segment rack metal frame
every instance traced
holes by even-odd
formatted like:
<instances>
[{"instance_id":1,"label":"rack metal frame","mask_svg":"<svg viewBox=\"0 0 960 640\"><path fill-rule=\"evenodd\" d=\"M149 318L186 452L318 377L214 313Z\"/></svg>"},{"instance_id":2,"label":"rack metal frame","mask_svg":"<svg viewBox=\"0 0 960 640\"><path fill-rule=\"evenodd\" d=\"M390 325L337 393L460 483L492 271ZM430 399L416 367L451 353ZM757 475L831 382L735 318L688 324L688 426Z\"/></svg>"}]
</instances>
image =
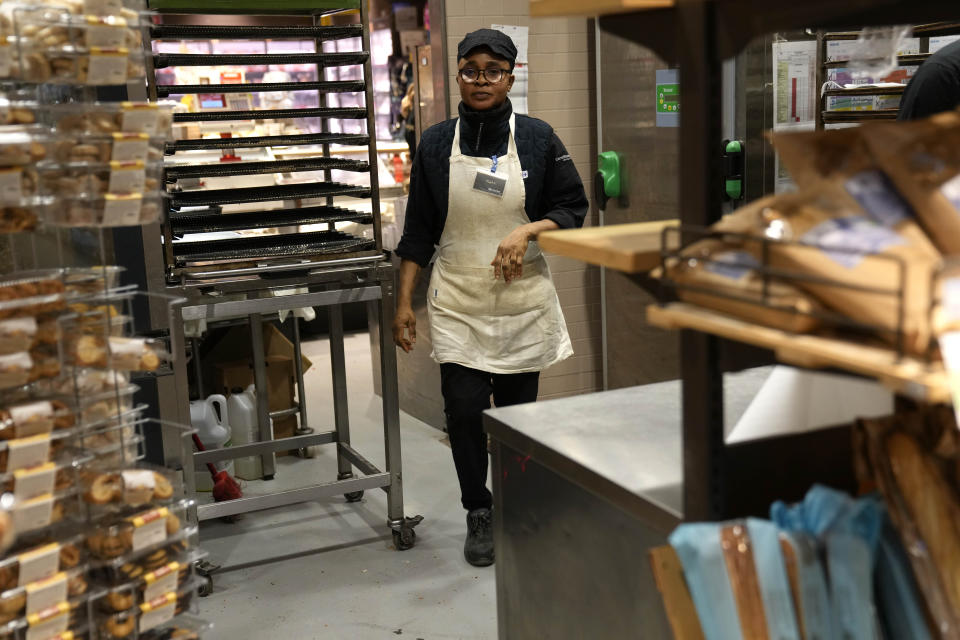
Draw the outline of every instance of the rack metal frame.
<instances>
[{"instance_id":1,"label":"rack metal frame","mask_svg":"<svg viewBox=\"0 0 960 640\"><path fill-rule=\"evenodd\" d=\"M320 134L215 140L176 141L167 145L166 153L188 150L306 144L322 144L322 156L305 160L234 164L214 168L171 165L169 178L322 170L326 180L313 184L174 193L162 226L165 288L183 296L182 321L204 320L209 323L245 321L250 325L260 442L225 449L184 454L186 487L194 491L193 465L260 455L266 480L274 476L276 452L329 444L337 446L337 479L292 490L197 506L196 519L206 520L342 495L350 502L359 501L367 489L380 488L387 493L387 523L397 550L409 549L415 544L414 528L422 518L404 516L396 352L388 330L394 313L394 274L382 251L369 26L366 3L343 0L282 0L268 4L235 0L151 0L151 7L162 13L272 13L312 17L313 26L246 27L250 37L314 38L317 54L303 54L318 65L318 82L255 84L256 91L315 90L320 93L320 108L174 115L177 122L265 118L319 117L323 126ZM294 408L270 413L261 330L267 313L321 306L329 314L334 408L334 429L311 431L308 420L300 348L299 320L293 319L294 363L298 402ZM252 257L245 261L227 260L179 264L171 240L174 232L295 226L327 222L329 230L317 234L336 234L332 225L343 219L372 225L375 239L355 250ZM348 419L342 311L343 304L365 302L372 330L378 328L386 466L380 469L352 446ZM148 93L153 100L173 93L251 91L251 85L156 86L153 64L196 64L200 60L181 56L160 56L148 51ZM288 207L261 215L240 213L223 216L226 225L216 225L222 204L275 200L294 201L314 197L325 198L326 206ZM149 29L153 37L201 39L236 36L245 28L162 24ZM324 59L334 64L363 64L363 82L328 82L323 79ZM329 108L326 98L327 91L364 91L365 108ZM369 154L366 162L331 158L330 143L366 144ZM323 40L361 37L362 54L322 54ZM330 134L328 118L366 119L367 134ZM332 183L331 169L370 172L370 187ZM274 438L270 419L298 414L301 426L293 437ZM361 25L321 26L320 17L345 10L360 10ZM334 196L371 198L371 215L334 206ZM167 408L182 415L188 403L188 388L176 388ZM259 64L270 58L286 60L285 54L258 56L219 56L239 60L238 64ZM205 206L204 210L179 212L179 206ZM169 331L181 334L184 324L178 321ZM186 352L175 355L184 367Z\"/></svg>"}]
</instances>

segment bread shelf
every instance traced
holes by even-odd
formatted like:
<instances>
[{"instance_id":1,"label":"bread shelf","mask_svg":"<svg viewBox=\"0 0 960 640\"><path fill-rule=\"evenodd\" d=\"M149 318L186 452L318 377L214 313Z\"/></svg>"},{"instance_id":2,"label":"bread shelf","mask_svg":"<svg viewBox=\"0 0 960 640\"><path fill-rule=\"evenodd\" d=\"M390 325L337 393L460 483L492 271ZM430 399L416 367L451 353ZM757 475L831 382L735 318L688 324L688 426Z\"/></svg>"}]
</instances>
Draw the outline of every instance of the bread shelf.
<instances>
[{"instance_id":1,"label":"bread shelf","mask_svg":"<svg viewBox=\"0 0 960 640\"><path fill-rule=\"evenodd\" d=\"M649 271L660 264L662 233L665 228L679 226L678 220L667 220L544 232L537 237L542 250L631 274Z\"/></svg>"},{"instance_id":2,"label":"bread shelf","mask_svg":"<svg viewBox=\"0 0 960 640\"><path fill-rule=\"evenodd\" d=\"M535 17L578 15L604 15L640 11L644 10L670 8L676 5L675 0L594 0L586 2L579 0L530 0L530 16Z\"/></svg>"},{"instance_id":3,"label":"bread shelf","mask_svg":"<svg viewBox=\"0 0 960 640\"><path fill-rule=\"evenodd\" d=\"M689 329L706 333L773 351L778 360L786 364L815 369L832 368L875 379L892 391L929 403L951 402L948 376L941 363L930 364L913 357L898 357L894 349L859 344L844 340L813 335L794 334L741 320L694 305L683 303L672 303L664 306L654 305L647 307L647 319L650 324L665 329Z\"/></svg>"}]
</instances>

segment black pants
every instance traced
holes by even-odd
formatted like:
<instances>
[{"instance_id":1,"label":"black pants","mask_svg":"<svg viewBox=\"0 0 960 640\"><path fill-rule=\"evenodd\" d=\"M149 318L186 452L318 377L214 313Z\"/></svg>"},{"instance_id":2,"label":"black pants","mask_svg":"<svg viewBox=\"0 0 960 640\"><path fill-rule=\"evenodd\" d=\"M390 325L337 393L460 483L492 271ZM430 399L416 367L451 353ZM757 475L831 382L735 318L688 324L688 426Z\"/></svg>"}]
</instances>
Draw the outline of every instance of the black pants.
<instances>
[{"instance_id":1,"label":"black pants","mask_svg":"<svg viewBox=\"0 0 960 640\"><path fill-rule=\"evenodd\" d=\"M450 363L442 363L441 368L441 382L449 438L461 489L462 504L465 509L490 508L492 504L492 495L486 487L488 464L487 439L482 426L482 412L490 407L491 393L496 407L501 407L535 401L538 393L539 372L512 374L493 374Z\"/></svg>"}]
</instances>

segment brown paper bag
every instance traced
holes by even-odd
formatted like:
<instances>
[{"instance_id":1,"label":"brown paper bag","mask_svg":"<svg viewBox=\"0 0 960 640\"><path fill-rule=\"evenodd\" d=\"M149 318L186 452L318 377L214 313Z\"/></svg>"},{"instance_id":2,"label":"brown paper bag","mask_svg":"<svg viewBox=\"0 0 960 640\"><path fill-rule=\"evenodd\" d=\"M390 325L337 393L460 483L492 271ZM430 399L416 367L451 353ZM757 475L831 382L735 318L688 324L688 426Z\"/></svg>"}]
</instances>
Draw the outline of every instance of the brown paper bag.
<instances>
[{"instance_id":1,"label":"brown paper bag","mask_svg":"<svg viewBox=\"0 0 960 640\"><path fill-rule=\"evenodd\" d=\"M823 182L817 194L794 194L771 197L756 201L725 217L713 227L715 231L750 234L789 242L772 242L769 246L769 261L772 266L800 276L795 283L829 307L852 319L883 329L881 337L892 340L899 325L900 302L896 293L902 285L904 346L911 353L924 355L930 342L930 311L934 275L939 266L940 258L931 254L927 246L916 246L895 231L872 221L857 208L851 209L830 184ZM743 244L758 259L762 257L762 243L757 240ZM851 287L883 289L882 292L851 289ZM804 280L802 276L826 280L831 282ZM886 259L875 254L897 258L903 262Z\"/></svg>"},{"instance_id":2,"label":"brown paper bag","mask_svg":"<svg viewBox=\"0 0 960 640\"><path fill-rule=\"evenodd\" d=\"M919 220L936 246L946 255L960 253L960 113L948 112L926 119L908 123L876 122L863 127L862 134L879 165L916 212Z\"/></svg>"}]
</instances>

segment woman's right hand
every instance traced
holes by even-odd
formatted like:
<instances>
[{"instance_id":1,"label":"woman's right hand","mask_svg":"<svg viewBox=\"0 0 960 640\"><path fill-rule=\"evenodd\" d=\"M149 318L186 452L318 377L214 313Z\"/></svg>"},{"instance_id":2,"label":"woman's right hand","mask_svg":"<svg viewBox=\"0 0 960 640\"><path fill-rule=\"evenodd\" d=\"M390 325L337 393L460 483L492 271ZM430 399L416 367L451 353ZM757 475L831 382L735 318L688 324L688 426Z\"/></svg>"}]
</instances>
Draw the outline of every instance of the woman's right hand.
<instances>
[{"instance_id":1,"label":"woman's right hand","mask_svg":"<svg viewBox=\"0 0 960 640\"><path fill-rule=\"evenodd\" d=\"M416 317L411 305L398 305L393 322L393 334L395 344L408 353L413 349L416 342Z\"/></svg>"}]
</instances>

